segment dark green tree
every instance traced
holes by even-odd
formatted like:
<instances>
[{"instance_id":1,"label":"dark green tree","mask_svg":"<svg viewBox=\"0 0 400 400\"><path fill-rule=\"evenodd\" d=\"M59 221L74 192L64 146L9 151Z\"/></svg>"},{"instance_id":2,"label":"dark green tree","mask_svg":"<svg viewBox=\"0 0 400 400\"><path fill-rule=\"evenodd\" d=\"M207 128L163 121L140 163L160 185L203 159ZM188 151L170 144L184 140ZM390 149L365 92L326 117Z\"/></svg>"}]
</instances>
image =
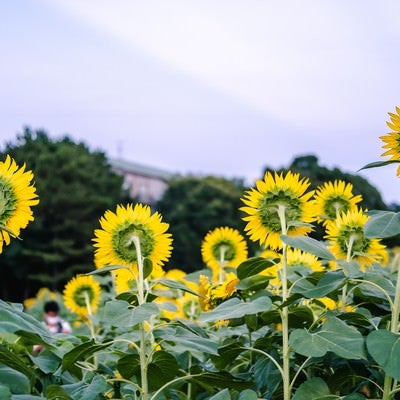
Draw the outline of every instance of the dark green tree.
<instances>
[{"instance_id":1,"label":"dark green tree","mask_svg":"<svg viewBox=\"0 0 400 400\"><path fill-rule=\"evenodd\" d=\"M171 180L167 189L157 207L162 214L164 220L170 224L170 230L174 238L172 257L168 267L180 268L188 272L200 269L204 267L201 256L201 243L208 231L221 226L229 226L243 232L244 224L242 220L243 216L239 210L242 205L240 199L243 194L243 181L228 180L223 178L208 176L209 177L178 177Z\"/></svg>"},{"instance_id":2,"label":"dark green tree","mask_svg":"<svg viewBox=\"0 0 400 400\"><path fill-rule=\"evenodd\" d=\"M100 152L91 152L84 143L75 143L67 136L57 140L50 139L46 132L41 130L34 131L26 127L22 134L17 135L15 143L6 143L0 159L4 160L6 154L12 156L19 165L26 164L26 168L33 171L35 184L40 200L39 205L33 208L35 220L21 234L22 241L14 240L10 246L4 250L0 258L2 273L0 288L2 299L20 300L35 293L39 287L46 286L54 290L61 290L66 282L76 273L82 273L93 269L93 249L92 244L93 232L99 225L99 219L107 208L115 209L115 204L123 200L122 184L123 178L112 172L104 153Z\"/></svg>"}]
</instances>

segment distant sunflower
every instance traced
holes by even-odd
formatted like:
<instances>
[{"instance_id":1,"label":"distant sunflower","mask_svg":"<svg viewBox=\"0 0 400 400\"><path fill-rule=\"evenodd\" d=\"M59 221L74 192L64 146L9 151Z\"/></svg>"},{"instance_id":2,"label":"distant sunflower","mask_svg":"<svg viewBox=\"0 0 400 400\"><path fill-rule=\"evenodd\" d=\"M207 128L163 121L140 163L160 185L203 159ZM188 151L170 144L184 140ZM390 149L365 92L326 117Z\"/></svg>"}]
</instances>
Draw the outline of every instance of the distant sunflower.
<instances>
[{"instance_id":1,"label":"distant sunflower","mask_svg":"<svg viewBox=\"0 0 400 400\"><path fill-rule=\"evenodd\" d=\"M163 272L161 266L167 261L171 254L172 246L172 241L171 234L166 233L169 225L162 221L161 215L157 212L151 214L150 206L139 204L133 206L130 204L125 207L121 205L118 205L115 213L108 210L100 220L101 229L95 230L94 246L96 247L95 258L96 266L101 267L109 265L123 265L131 267L134 274L137 275L137 256L133 238L138 236L140 243L142 256L151 260L153 267L152 276L158 277L162 276Z\"/></svg>"},{"instance_id":2,"label":"distant sunflower","mask_svg":"<svg viewBox=\"0 0 400 400\"><path fill-rule=\"evenodd\" d=\"M132 289L136 288L136 282L135 277L130 269L120 268L112 271L112 275L114 279L114 286L116 294L119 294L123 292L132 290Z\"/></svg>"},{"instance_id":3,"label":"distant sunflower","mask_svg":"<svg viewBox=\"0 0 400 400\"><path fill-rule=\"evenodd\" d=\"M0 253L2 252L3 242L7 245L10 243L10 235L19 236L20 230L26 228L29 222L34 220L31 207L39 203L35 188L31 183L34 174L30 171L25 171L25 165L20 168L8 154L6 160L0 163Z\"/></svg>"},{"instance_id":4,"label":"distant sunflower","mask_svg":"<svg viewBox=\"0 0 400 400\"><path fill-rule=\"evenodd\" d=\"M344 213L343 213L334 221L329 221L326 228L326 237L330 243L328 247L335 256L340 259L345 259L349 258L358 261L362 267L369 266L374 262L380 262L386 257L385 246L381 244L379 240L367 238L364 233L364 226L369 218L361 209L356 207Z\"/></svg>"},{"instance_id":5,"label":"distant sunflower","mask_svg":"<svg viewBox=\"0 0 400 400\"><path fill-rule=\"evenodd\" d=\"M239 232L238 230L228 227L218 227L213 230L208 232L202 243L201 252L204 263L213 270L214 279L217 279L219 273L225 266L236 267L241 263L247 259L247 244L243 236Z\"/></svg>"},{"instance_id":6,"label":"distant sunflower","mask_svg":"<svg viewBox=\"0 0 400 400\"><path fill-rule=\"evenodd\" d=\"M305 193L309 186L309 181L305 178L300 179L300 175L289 172L285 175L276 173L266 172L264 179L256 181L256 188L252 188L246 192L241 200L247 206L241 207L242 211L249 215L243 218L247 223L245 229L253 241L259 241L260 245L270 246L273 249L278 249L282 247L280 236L282 232L281 224L278 212L279 206L283 206L285 210L286 221L288 224L287 234L292 236L295 235L304 235L312 231L312 227L299 224L300 223L311 223L314 219L309 201L313 194L313 191Z\"/></svg>"},{"instance_id":7,"label":"distant sunflower","mask_svg":"<svg viewBox=\"0 0 400 400\"><path fill-rule=\"evenodd\" d=\"M64 305L72 312L77 314L80 316L86 316L90 313L87 307L87 300L89 304L91 312L96 313L100 300L101 286L92 276L86 276L80 275L71 279L66 285L63 292Z\"/></svg>"},{"instance_id":8,"label":"distant sunflower","mask_svg":"<svg viewBox=\"0 0 400 400\"><path fill-rule=\"evenodd\" d=\"M314 199L312 203L314 208L314 214L317 218L317 221L326 224L327 221L336 219L338 215L343 212L346 212L357 205L362 199L362 195L353 195L352 191L353 189L353 185L342 180L336 180L333 182L326 182L317 188Z\"/></svg>"},{"instance_id":9,"label":"distant sunflower","mask_svg":"<svg viewBox=\"0 0 400 400\"><path fill-rule=\"evenodd\" d=\"M388 126L391 130L388 134L380 137L385 144L381 147L387 150L380 156L390 156L389 160L400 161L400 107L396 107L396 113L388 113L390 117L390 121L386 122ZM400 174L400 167L398 167L397 172L398 177Z\"/></svg>"}]
</instances>

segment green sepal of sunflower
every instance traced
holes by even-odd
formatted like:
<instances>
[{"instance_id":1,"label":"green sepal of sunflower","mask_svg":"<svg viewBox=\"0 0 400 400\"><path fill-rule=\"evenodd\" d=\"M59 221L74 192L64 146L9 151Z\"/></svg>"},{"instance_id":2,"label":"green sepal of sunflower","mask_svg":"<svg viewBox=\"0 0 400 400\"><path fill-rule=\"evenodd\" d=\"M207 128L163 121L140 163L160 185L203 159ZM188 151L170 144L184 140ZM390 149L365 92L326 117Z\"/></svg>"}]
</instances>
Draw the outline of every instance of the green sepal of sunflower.
<instances>
[{"instance_id":1,"label":"green sepal of sunflower","mask_svg":"<svg viewBox=\"0 0 400 400\"><path fill-rule=\"evenodd\" d=\"M0 223L0 230L4 230L5 231L11 236L18 239L22 240L21 238L10 229L3 224Z\"/></svg>"}]
</instances>

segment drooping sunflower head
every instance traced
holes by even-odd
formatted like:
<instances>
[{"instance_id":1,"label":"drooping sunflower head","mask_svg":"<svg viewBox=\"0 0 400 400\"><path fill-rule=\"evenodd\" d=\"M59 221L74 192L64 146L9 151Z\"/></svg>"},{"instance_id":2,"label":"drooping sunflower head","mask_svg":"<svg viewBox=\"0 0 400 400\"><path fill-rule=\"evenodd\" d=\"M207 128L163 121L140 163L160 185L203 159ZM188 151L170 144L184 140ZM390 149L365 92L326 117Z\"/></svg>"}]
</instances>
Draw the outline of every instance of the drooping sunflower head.
<instances>
[{"instance_id":1,"label":"drooping sunflower head","mask_svg":"<svg viewBox=\"0 0 400 400\"><path fill-rule=\"evenodd\" d=\"M342 212L346 212L357 205L362 199L362 195L353 195L353 185L342 180L336 180L333 182L327 182L317 188L313 202L313 213L317 216L317 221L326 224L327 221L336 219Z\"/></svg>"},{"instance_id":2,"label":"drooping sunflower head","mask_svg":"<svg viewBox=\"0 0 400 400\"><path fill-rule=\"evenodd\" d=\"M96 247L95 258L96 266L99 267L110 265L123 265L130 266L133 270L137 270L137 253L134 238L138 238L140 242L141 255L151 260L153 265L152 276L158 277L163 275L161 266L169 259L172 248L172 239L171 234L166 233L169 225L162 221L161 215L157 212L151 214L150 206L137 204L133 207L131 203L126 206L118 205L115 213L109 210L104 215L100 220L101 229L95 230L94 246Z\"/></svg>"},{"instance_id":3,"label":"drooping sunflower head","mask_svg":"<svg viewBox=\"0 0 400 400\"><path fill-rule=\"evenodd\" d=\"M63 292L64 305L72 312L77 314L81 317L83 317L96 312L100 301L101 288L99 283L95 280L93 276L88 276L78 275L70 280L66 285Z\"/></svg>"},{"instance_id":4,"label":"drooping sunflower head","mask_svg":"<svg viewBox=\"0 0 400 400\"><path fill-rule=\"evenodd\" d=\"M369 266L374 262L381 262L385 256L385 246L381 244L379 240L367 238L364 233L364 226L369 218L360 208L356 207L344 213L343 213L334 221L329 221L326 228L326 237L329 242L329 248L336 258L341 259L348 260L352 259L358 261L362 267Z\"/></svg>"},{"instance_id":5,"label":"drooping sunflower head","mask_svg":"<svg viewBox=\"0 0 400 400\"><path fill-rule=\"evenodd\" d=\"M400 107L396 107L395 113L388 113L391 120L386 122L391 131L385 135L381 136L380 139L385 143L382 147L386 151L380 156L390 156L389 160L393 160L400 161ZM397 176L400 176L400 166L397 170Z\"/></svg>"},{"instance_id":6,"label":"drooping sunflower head","mask_svg":"<svg viewBox=\"0 0 400 400\"><path fill-rule=\"evenodd\" d=\"M202 243L201 252L204 263L213 270L214 279L217 279L220 270L226 266L233 267L237 267L242 262L246 260L248 255L247 248L247 244L243 236L239 232L238 230L228 227L218 227L213 230L208 232Z\"/></svg>"},{"instance_id":7,"label":"drooping sunflower head","mask_svg":"<svg viewBox=\"0 0 400 400\"><path fill-rule=\"evenodd\" d=\"M306 192L310 184L308 179L304 178L300 178L300 174L295 174L290 171L285 175L276 173L266 172L264 179L256 182L256 187L247 191L241 199L245 206L240 209L249 215L243 218L247 223L245 229L252 241L259 241L260 245L270 246L273 249L278 249L282 247L282 243L280 237L282 230L281 221L278 210L284 209L288 235L304 235L310 232L312 228L306 225L301 225L301 223L309 223L315 220L310 205L310 199L313 195L313 191Z\"/></svg>"},{"instance_id":8,"label":"drooping sunflower head","mask_svg":"<svg viewBox=\"0 0 400 400\"><path fill-rule=\"evenodd\" d=\"M31 183L34 174L30 171L25 171L25 166L19 167L11 157L7 155L6 160L0 163L0 253L2 252L3 242L7 245L10 243L10 235L19 236L20 230L26 228L29 222L34 220L31 207L39 203L35 188Z\"/></svg>"}]
</instances>

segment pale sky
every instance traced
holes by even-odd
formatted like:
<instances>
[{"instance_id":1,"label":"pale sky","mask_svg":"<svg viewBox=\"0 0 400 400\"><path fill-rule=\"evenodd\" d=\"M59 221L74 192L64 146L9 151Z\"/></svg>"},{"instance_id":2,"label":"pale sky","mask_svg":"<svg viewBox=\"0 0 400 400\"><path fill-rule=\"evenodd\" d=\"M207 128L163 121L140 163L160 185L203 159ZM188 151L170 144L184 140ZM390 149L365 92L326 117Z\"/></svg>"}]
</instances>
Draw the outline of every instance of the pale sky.
<instances>
[{"instance_id":1,"label":"pale sky","mask_svg":"<svg viewBox=\"0 0 400 400\"><path fill-rule=\"evenodd\" d=\"M34 129L43 128L54 138L68 133L74 140L82 140L93 150L104 150L108 155L179 173L196 173L245 178L249 184L259 178L265 165L276 168L288 165L295 156L312 153L318 156L321 164L353 173L369 162L383 160L380 136L388 132L385 122L400 102L400 0L289 0L285 1L187 0L8 0L1 2L0 46L2 58L0 65L0 145L13 140L26 124ZM386 202L400 202L400 183L393 165L364 171L362 175L380 190Z\"/></svg>"}]
</instances>

